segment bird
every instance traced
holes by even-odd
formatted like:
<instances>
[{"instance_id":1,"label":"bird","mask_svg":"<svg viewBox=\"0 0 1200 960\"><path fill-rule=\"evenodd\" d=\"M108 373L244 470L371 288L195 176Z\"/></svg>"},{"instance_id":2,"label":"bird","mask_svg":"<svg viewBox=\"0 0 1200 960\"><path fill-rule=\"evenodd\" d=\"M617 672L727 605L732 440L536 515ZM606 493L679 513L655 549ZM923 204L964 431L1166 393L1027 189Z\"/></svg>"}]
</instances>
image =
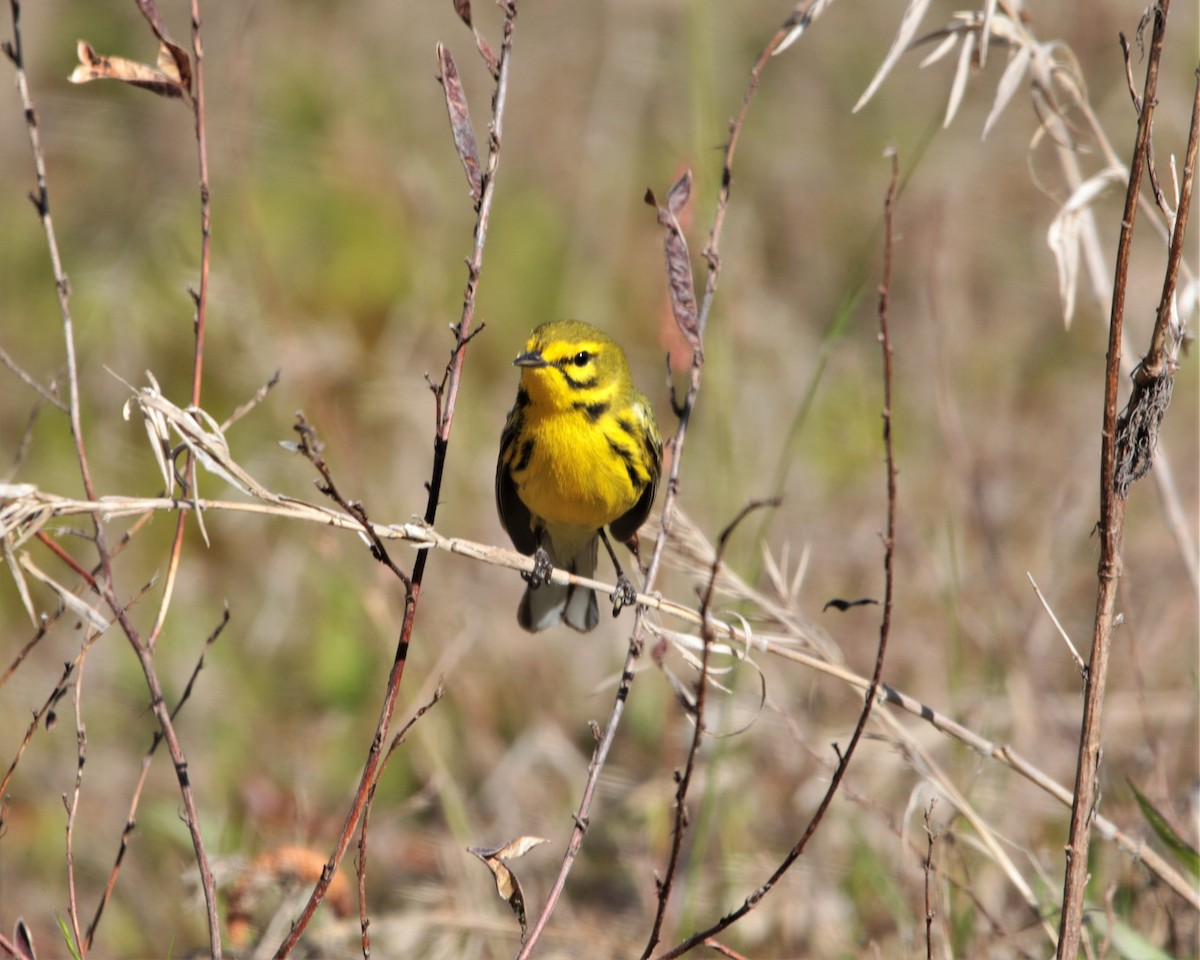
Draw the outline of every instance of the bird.
<instances>
[{"instance_id":1,"label":"bird","mask_svg":"<svg viewBox=\"0 0 1200 960\"><path fill-rule=\"evenodd\" d=\"M636 591L621 568L604 527L619 541L630 542L652 508L662 465L662 442L649 400L634 386L625 351L602 329L580 320L558 320L537 325L513 363L521 369L516 399L501 433L494 492L501 523L519 552L536 557L534 571L522 574L528 584L518 610L518 624L534 633L563 622L581 633L591 631L599 621L598 603L593 589L548 582L554 566L591 579L597 566L598 542L602 539L617 571L617 587L612 596L614 616L636 599Z\"/></svg>"}]
</instances>

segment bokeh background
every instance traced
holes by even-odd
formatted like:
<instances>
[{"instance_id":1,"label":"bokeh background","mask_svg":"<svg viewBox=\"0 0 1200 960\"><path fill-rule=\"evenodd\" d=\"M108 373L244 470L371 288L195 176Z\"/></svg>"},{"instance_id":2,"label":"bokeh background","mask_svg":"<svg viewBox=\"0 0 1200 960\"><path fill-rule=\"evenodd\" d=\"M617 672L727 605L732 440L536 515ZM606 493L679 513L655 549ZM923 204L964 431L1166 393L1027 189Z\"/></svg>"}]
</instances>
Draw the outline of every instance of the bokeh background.
<instances>
[{"instance_id":1,"label":"bokeh background","mask_svg":"<svg viewBox=\"0 0 1200 960\"><path fill-rule=\"evenodd\" d=\"M1026 580L1031 572L1077 646L1086 651L1094 609L1099 438L1108 306L1082 290L1073 323L1064 325L1047 229L1067 194L1025 88L982 141L1005 53L974 72L954 124L941 128L955 57L921 70L909 54L861 112L850 112L887 52L904 4L840 2L767 68L740 145L700 397L686 445L680 506L711 540L748 500L781 492L782 506L747 523L730 545L730 568L769 595L763 553L803 572L793 609L860 673L873 663L880 608L822 609L828 598L881 597L885 487L875 295L891 146L906 178L897 209L891 309L899 483L896 605L886 680L1072 784L1081 676ZM482 144L492 84L451 4L249 3L203 5L214 252L202 405L221 420L278 370L280 385L228 435L235 458L271 490L318 500L312 468L284 449L297 409L317 428L339 487L382 522L424 512L434 410L424 374L441 377L459 313L474 214L448 129L434 50L443 41L456 56ZM786 1L612 0L588 4L524 4L518 21L500 172L476 315L487 327L469 347L438 524L444 534L507 546L491 502L496 441L516 385L510 362L532 325L566 315L601 323L620 339L665 431L674 430L664 358L673 343L656 218L641 198L691 168L697 177L688 233L698 266L715 204L722 144L754 59L790 9ZM464 849L530 833L551 840L516 865L535 912L555 874L592 751L588 721L607 717L631 619L605 620L593 635L521 633L513 618L522 584L513 572L439 554L431 558L399 710L407 717L444 677L446 698L416 726L382 780L371 823L369 891L375 956L510 957L519 931L483 867ZM208 547L192 525L157 667L177 698L226 602L232 615L178 720L207 839L227 885L281 844L328 851L370 743L400 624L403 593L353 534L237 513L207 516ZM73 291L85 438L101 493L155 496L161 483L141 425L121 419L127 388L149 370L178 404L189 398L199 237L196 143L186 107L116 83L68 84L81 37L101 52L153 62L156 44L134 4L47 1L22 9L28 71L46 145L53 215ZM924 956L923 810L936 792L913 757L885 736L863 743L842 794L802 861L726 941L751 956ZM804 829L858 713L861 695L796 665L760 657L770 703L748 730L706 745L666 943L719 916L758 886ZM1105 732L1102 811L1129 832L1156 843L1128 788L1132 780L1193 845L1197 839L1197 593L1152 479L1131 496ZM633 956L642 950L669 841L674 779L692 731L663 673L646 658L603 780L589 835L541 955ZM114 630L86 658L81 707L89 743L73 854L82 914L89 919L113 861L153 722L139 666ZM203 913L174 775L164 753L156 758L96 949L106 956L181 956L206 947ZM55 919L68 913L62 795L74 785L76 750L71 692L53 729L36 732L9 788L0 843L0 927L25 916L46 956L66 953ZM0 100L0 346L42 383L66 384L63 340L44 237L25 193L35 185L19 100L8 83ZM1050 948L1013 888L944 799L934 809L938 956L1045 956ZM1051 914L1060 884L1068 810L997 765L909 717L904 723L999 834ZM1030 29L1072 50L1101 123L1127 162L1135 124L1116 35L1136 31L1140 5L1029 3ZM81 493L66 420L0 368L0 476L66 495ZM1196 913L1108 842L1096 841L1090 900L1167 955L1196 955ZM6 767L83 633L64 617L0 688L0 760ZM1154 131L1160 175L1184 148L1197 55L1196 5L1178 2L1171 14ZM1194 546L1200 453L1196 362L1185 355L1161 437ZM116 577L125 596L158 579L132 613L144 630L153 622L174 521L159 515L119 558ZM1148 342L1165 257L1142 218L1134 258L1126 327L1138 353ZM0 635L6 667L33 633L10 577L0 578ZM358 924L324 909L305 949L352 956ZM746 669L714 710L733 732L758 686ZM1110 265L1124 191L1112 191L1096 207ZM668 597L693 602L699 579L683 567L662 581ZM188 47L184 5L162 4L174 38ZM59 542L86 564L90 546L64 522ZM478 3L480 29L499 45L499 12ZM39 566L70 582L70 573L41 547L28 547ZM259 929L283 895L270 889L256 908ZM933 3L928 28L948 22L953 5ZM211 476L207 496L237 496ZM1085 176L1101 168L1085 141ZM753 619L754 603L726 607Z\"/></svg>"}]
</instances>

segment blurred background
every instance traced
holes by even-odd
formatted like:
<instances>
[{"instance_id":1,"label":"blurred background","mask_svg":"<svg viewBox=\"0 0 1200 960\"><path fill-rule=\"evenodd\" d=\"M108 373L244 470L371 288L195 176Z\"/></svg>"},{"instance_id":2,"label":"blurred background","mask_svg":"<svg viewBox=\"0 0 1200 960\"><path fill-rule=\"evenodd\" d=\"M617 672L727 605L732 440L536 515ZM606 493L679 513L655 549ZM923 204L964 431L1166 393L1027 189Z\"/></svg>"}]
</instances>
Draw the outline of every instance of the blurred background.
<instances>
[{"instance_id":1,"label":"blurred background","mask_svg":"<svg viewBox=\"0 0 1200 960\"><path fill-rule=\"evenodd\" d=\"M780 492L783 504L744 523L726 555L732 571L776 601L764 554L802 577L790 609L854 671L871 673L881 608L822 609L829 598L882 598L885 500L876 301L891 146L902 169L891 292L899 482L896 601L885 679L993 741L1008 743L1069 789L1074 776L1081 675L1026 579L1032 573L1078 649L1089 649L1096 588L1099 446L1108 306L1081 288L1073 322L1065 326L1047 230L1069 192L1025 86L981 140L1007 56L999 46L971 77L954 123L942 129L957 53L923 70L909 53L863 110L850 112L886 55L905 5L841 2L766 68L739 147L700 398L686 441L679 506L711 541L747 501ZM438 41L456 56L482 147L493 85L451 4L205 3L202 7L214 246L202 406L220 421L279 370L279 386L227 435L235 459L272 491L319 501L311 466L281 447L300 409L318 432L340 490L385 523L424 513L435 409L424 375L441 378L461 305L475 217L436 79ZM476 311L486 328L469 346L438 519L442 533L508 547L493 508L494 454L517 379L510 363L534 324L569 315L601 324L621 340L666 434L674 430L664 358L677 343L666 301L660 230L644 200L690 167L697 178L686 226L698 268L715 207L722 147L756 57L791 9L786 1L612 0L601 4L523 4L517 24L497 191ZM397 716L409 717L444 677L446 698L414 728L381 782L371 823L368 887L376 956L504 957L514 954L520 932L486 871L465 849L531 833L551 840L515 865L535 914L556 874L593 748L588 723L608 716L632 618L604 619L594 634L523 634L514 621L522 584L514 572L435 554L427 574ZM366 755L401 623L403 590L348 533L237 513L208 513L209 547L189 524L176 594L156 659L170 701L178 698L226 602L232 615L176 723L225 891L257 858L288 844L327 855ZM85 439L99 492L154 497L162 484L141 424L121 419L121 405L148 369L181 407L190 394L200 235L195 137L188 107L117 83L69 84L78 38L103 53L154 63L157 44L134 4L42 1L21 10L27 67L46 149L52 212L72 289ZM765 901L723 938L748 956L924 956L924 809L938 790L911 751L875 727L809 850ZM807 824L861 707L861 694L795 664L759 655L769 701L748 730L706 744L692 798L692 824L664 935L668 945L737 905L770 874ZM1198 842L1197 592L1152 477L1131 492L1105 730L1101 811L1129 833L1157 844L1128 787L1134 782L1190 844ZM661 669L644 656L578 863L539 955L638 956L669 847L675 768L683 764L692 728ZM81 690L88 751L73 848L80 912L90 920L112 864L154 722L138 661L115 629L88 653ZM188 955L208 944L175 774L160 750L137 811L137 827L95 945L102 956ZM8 788L0 848L0 929L25 916L46 956L66 953L55 919L68 914L62 799L75 782L74 693L66 694L54 729L36 731ZM36 184L18 95L6 83L0 116L0 345L31 376L65 390L65 352L44 234L26 195ZM1033 914L945 798L934 807L938 955L1045 956L1050 949ZM902 723L1001 838L1054 924L1069 811L1009 771L909 716ZM1136 130L1117 35L1133 36L1142 7L1110 0L1086 5L1030 2L1028 29L1077 60L1093 108L1124 163ZM1196 913L1111 843L1095 841L1091 902L1165 955L1196 955ZM66 418L0 368L0 479L82 495ZM0 686L0 761L6 768L83 635L65 616ZM1185 147L1197 55L1197 7L1178 2L1170 14L1154 132L1160 178ZM1184 355L1161 441L1194 550L1199 500L1200 414L1195 358ZM175 520L160 514L140 531L115 565L123 596L156 583L131 612L143 631L153 624ZM1147 349L1165 258L1145 216L1139 221L1126 318L1133 352ZM733 734L756 703L758 676L745 667L710 704L717 726ZM10 576L0 577L0 638L6 667L34 633ZM304 950L351 956L359 923L323 909ZM1095 207L1110 275L1124 189L1108 191ZM676 555L663 594L693 604L702 578ZM56 524L57 540L86 566L95 560L78 522ZM187 10L162 3L173 37L190 50ZM477 25L498 49L500 12L478 3ZM34 543L35 563L70 584L70 570ZM260 931L283 895L269 889L252 910ZM1104 164L1080 123L1084 177ZM238 499L219 478L201 477L205 496ZM951 21L953 4L932 3L929 31ZM756 621L762 606L742 599L721 607ZM53 611L56 596L35 585L37 609Z\"/></svg>"}]
</instances>

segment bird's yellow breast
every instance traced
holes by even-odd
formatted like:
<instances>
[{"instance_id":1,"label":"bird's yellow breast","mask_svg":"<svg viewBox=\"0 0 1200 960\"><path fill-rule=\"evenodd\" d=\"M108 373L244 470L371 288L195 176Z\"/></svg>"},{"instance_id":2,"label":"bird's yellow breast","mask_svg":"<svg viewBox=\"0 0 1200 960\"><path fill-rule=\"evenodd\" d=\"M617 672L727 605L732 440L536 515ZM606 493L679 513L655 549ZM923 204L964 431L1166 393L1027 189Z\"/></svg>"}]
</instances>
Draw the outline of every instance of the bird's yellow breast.
<instances>
[{"instance_id":1,"label":"bird's yellow breast","mask_svg":"<svg viewBox=\"0 0 1200 960\"><path fill-rule=\"evenodd\" d=\"M569 524L596 530L623 515L637 502L644 486L636 488L623 460L614 453L603 422L592 422L585 411L542 412L534 404L526 413L526 438L533 442L528 462L514 477L520 498L532 514L551 524Z\"/></svg>"}]
</instances>

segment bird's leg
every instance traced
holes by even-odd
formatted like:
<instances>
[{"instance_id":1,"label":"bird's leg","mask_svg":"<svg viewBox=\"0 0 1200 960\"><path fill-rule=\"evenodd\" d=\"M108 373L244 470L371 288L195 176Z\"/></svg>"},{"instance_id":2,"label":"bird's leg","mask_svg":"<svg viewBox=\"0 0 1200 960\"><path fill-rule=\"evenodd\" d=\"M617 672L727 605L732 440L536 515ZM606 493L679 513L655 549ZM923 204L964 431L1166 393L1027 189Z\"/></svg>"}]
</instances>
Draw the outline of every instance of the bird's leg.
<instances>
[{"instance_id":1,"label":"bird's leg","mask_svg":"<svg viewBox=\"0 0 1200 960\"><path fill-rule=\"evenodd\" d=\"M637 594L635 586L625 574L619 562L605 530L601 527L599 534L612 561L617 574L617 582L614 592L609 596L613 603L613 616L617 617L624 606L636 604Z\"/></svg>"},{"instance_id":2,"label":"bird's leg","mask_svg":"<svg viewBox=\"0 0 1200 960\"><path fill-rule=\"evenodd\" d=\"M521 576L529 585L530 589L536 589L549 582L554 567L545 549L540 544L534 554L534 567L532 571L522 571Z\"/></svg>"}]
</instances>

